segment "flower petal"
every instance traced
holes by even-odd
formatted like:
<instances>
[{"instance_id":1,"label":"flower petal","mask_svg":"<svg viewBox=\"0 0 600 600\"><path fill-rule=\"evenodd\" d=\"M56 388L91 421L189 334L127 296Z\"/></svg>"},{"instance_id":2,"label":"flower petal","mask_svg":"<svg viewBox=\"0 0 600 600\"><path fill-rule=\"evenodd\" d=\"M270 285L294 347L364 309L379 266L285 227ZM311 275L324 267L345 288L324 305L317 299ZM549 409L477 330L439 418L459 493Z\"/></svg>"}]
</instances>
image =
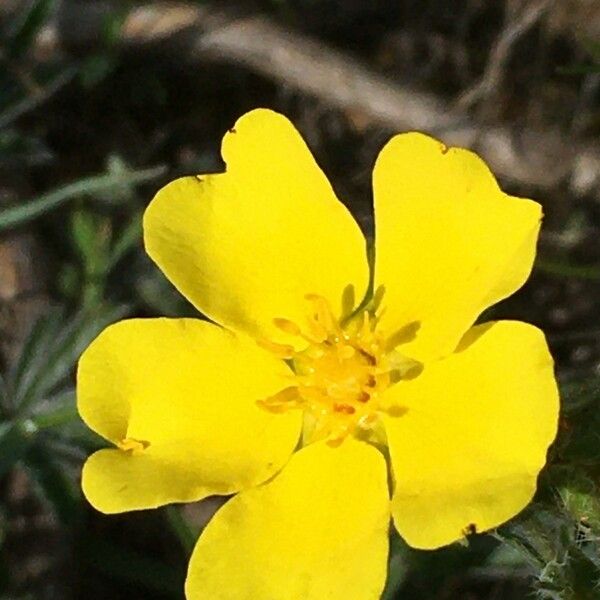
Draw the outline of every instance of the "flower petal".
<instances>
[{"instance_id":1,"label":"flower petal","mask_svg":"<svg viewBox=\"0 0 600 600\"><path fill-rule=\"evenodd\" d=\"M402 381L387 391L387 401L405 408L396 417L386 416L385 421L395 481L395 491L392 502L395 527L410 545L418 548L431 549L459 540L466 532L488 530L510 519L528 504L535 492L537 475L545 462L546 452L556 433L559 405L552 360L542 332L533 326L519 322L501 321L473 327L461 341L456 353L443 360L429 364L417 379Z\"/></svg>"},{"instance_id":2,"label":"flower petal","mask_svg":"<svg viewBox=\"0 0 600 600\"><path fill-rule=\"evenodd\" d=\"M509 196L500 190L492 174L481 159L467 150L446 147L440 142L417 132L395 136L380 153L374 169L374 186L376 233L376 255L375 286L385 286L384 306L381 326L394 337L413 332L405 338L402 353L422 361L444 355L453 351L462 336L484 309L513 293L525 282L532 268L541 216L541 206L533 201Z\"/></svg>"},{"instance_id":3,"label":"flower petal","mask_svg":"<svg viewBox=\"0 0 600 600\"><path fill-rule=\"evenodd\" d=\"M300 600L374 600L379 598L384 585L387 567L389 508L385 461L378 451L364 443L348 439L340 447L332 448L324 443L315 443L299 451L277 477L261 487L240 493L219 510L202 534L192 556L186 584L187 600L209 598L213 600Z\"/></svg>"},{"instance_id":4,"label":"flower petal","mask_svg":"<svg viewBox=\"0 0 600 600\"><path fill-rule=\"evenodd\" d=\"M278 341L289 341L289 337L273 325L273 318L283 318L302 323L308 310L305 295L310 293L325 297L337 314L341 314L343 292L352 286L357 301L362 300L368 281L365 241L358 226L346 208L341 204L298 133L286 118L269 110L259 109L244 115L224 137L222 151L227 167L226 173L178 179L159 191L147 210L144 219L145 244L148 253L186 298L211 319L234 330Z\"/></svg>"},{"instance_id":5,"label":"flower petal","mask_svg":"<svg viewBox=\"0 0 600 600\"><path fill-rule=\"evenodd\" d=\"M195 501L212 494L227 494L262 482L277 472L288 459L298 440L301 418L297 413L274 415L258 407L255 401L269 396L286 385L289 372L284 363L273 358L249 340L238 337L215 325L195 319L136 319L120 322L106 329L87 349L80 360L78 371L78 409L88 426L120 448L101 450L89 458L84 468L82 485L87 498L97 509L107 513L154 507L172 502Z\"/></svg>"}]
</instances>

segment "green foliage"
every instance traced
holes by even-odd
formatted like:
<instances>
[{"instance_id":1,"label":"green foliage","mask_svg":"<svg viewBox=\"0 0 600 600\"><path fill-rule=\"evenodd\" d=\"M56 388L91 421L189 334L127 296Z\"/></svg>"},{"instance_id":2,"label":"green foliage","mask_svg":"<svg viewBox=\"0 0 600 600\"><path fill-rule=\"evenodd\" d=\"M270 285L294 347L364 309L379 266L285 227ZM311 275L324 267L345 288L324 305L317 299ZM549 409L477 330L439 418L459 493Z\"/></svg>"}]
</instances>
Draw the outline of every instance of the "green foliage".
<instances>
[{"instance_id":1,"label":"green foliage","mask_svg":"<svg viewBox=\"0 0 600 600\"><path fill-rule=\"evenodd\" d=\"M83 179L61 187L38 198L28 201L21 205L5 209L0 212L0 231L24 225L29 222L60 206L69 200L86 195L91 195L115 190L158 178L164 173L164 167L156 167L139 171L110 173Z\"/></svg>"},{"instance_id":2,"label":"green foliage","mask_svg":"<svg viewBox=\"0 0 600 600\"><path fill-rule=\"evenodd\" d=\"M535 588L539 598L551 600L592 600L598 597L600 577L600 556L597 536L593 536L592 529L585 522L575 520L566 507L533 504L528 509L525 515L502 529L499 537L506 543L516 548L536 568L537 574Z\"/></svg>"},{"instance_id":3,"label":"green foliage","mask_svg":"<svg viewBox=\"0 0 600 600\"><path fill-rule=\"evenodd\" d=\"M54 0L34 0L17 18L7 37L6 44L6 54L9 58L16 59L23 57L28 51L32 43L40 28L44 25L53 9L55 4Z\"/></svg>"}]
</instances>

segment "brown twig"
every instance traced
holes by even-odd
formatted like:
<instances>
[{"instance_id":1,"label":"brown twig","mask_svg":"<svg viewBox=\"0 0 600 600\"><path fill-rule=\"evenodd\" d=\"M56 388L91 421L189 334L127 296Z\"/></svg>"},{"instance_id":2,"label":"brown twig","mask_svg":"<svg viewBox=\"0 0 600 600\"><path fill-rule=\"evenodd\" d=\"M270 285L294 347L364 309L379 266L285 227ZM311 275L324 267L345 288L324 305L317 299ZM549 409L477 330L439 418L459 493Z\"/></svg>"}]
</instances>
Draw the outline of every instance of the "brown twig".
<instances>
[{"instance_id":1,"label":"brown twig","mask_svg":"<svg viewBox=\"0 0 600 600\"><path fill-rule=\"evenodd\" d=\"M364 122L397 131L418 129L439 136L447 143L470 147L484 156L496 173L504 179L528 188L555 189L560 185L576 194L600 194L600 145L567 143L560 131L524 129L517 130L507 126L480 126L463 113L457 115L449 104L435 97L390 80L359 64L355 59L300 34L283 28L262 16L236 17L206 2L198 5L159 1L138 6L127 14L122 31L121 41L124 48L138 48L159 43L167 50L172 43L177 59L195 63L216 62L240 65L299 92L318 97L322 102ZM55 50L86 42L93 44L104 22L102 10L88 11L89 4L64 0L61 18L40 34L48 52L48 40L54 40ZM521 25L521 29L537 16L537 9ZM545 1L536 5L540 11Z\"/></svg>"},{"instance_id":2,"label":"brown twig","mask_svg":"<svg viewBox=\"0 0 600 600\"><path fill-rule=\"evenodd\" d=\"M460 96L457 103L461 110L467 110L481 101L488 99L496 93L503 81L507 64L511 57L516 43L527 33L532 29L558 0L535 0L531 2L521 2L516 13L509 18L505 27L499 35L492 49L483 75L477 83Z\"/></svg>"}]
</instances>

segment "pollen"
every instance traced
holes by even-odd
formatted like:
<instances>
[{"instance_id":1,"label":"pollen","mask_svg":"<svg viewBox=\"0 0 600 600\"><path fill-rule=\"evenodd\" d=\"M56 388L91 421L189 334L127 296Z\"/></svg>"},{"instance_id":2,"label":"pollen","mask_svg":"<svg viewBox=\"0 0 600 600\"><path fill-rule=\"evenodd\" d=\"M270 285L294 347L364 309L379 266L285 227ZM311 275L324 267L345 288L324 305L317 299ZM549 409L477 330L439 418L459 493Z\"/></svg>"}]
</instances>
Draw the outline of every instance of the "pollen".
<instances>
[{"instance_id":1,"label":"pollen","mask_svg":"<svg viewBox=\"0 0 600 600\"><path fill-rule=\"evenodd\" d=\"M269 411L278 413L293 409L303 409L305 414L304 443L325 439L332 446L339 445L347 435L368 438L378 426L380 413L392 410L381 402L382 395L389 386L399 381L407 370L418 364L386 349L387 338L377 327L379 320L376 307L367 307L343 322L337 319L326 300L319 295L307 295L307 317L304 323L298 324L283 318L274 319L274 325L283 332L304 342L305 347L297 352L292 345L261 341L260 345L281 358L287 359L293 370L293 376L290 385L269 398L259 400L258 404ZM397 415L402 413L402 406L392 408Z\"/></svg>"}]
</instances>

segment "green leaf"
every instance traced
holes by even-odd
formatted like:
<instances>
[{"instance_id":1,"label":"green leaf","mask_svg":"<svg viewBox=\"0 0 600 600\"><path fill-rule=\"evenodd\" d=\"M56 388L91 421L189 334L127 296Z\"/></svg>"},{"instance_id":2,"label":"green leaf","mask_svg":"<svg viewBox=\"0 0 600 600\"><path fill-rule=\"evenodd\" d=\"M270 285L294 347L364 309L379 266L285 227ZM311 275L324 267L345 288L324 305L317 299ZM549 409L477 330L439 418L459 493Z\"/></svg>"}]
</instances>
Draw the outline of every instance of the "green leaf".
<instances>
[{"instance_id":1,"label":"green leaf","mask_svg":"<svg viewBox=\"0 0 600 600\"><path fill-rule=\"evenodd\" d=\"M29 49L35 37L50 15L54 7L54 0L34 0L23 14L11 33L10 38L7 44L7 54L14 59L23 56Z\"/></svg>"},{"instance_id":2,"label":"green leaf","mask_svg":"<svg viewBox=\"0 0 600 600\"><path fill-rule=\"evenodd\" d=\"M83 282L80 290L81 298L81 305L86 308L90 308L100 305L104 299L105 280L109 270L108 266L111 237L111 224L109 218L81 209L76 211L72 214L71 227L71 234L77 251L83 264Z\"/></svg>"},{"instance_id":3,"label":"green leaf","mask_svg":"<svg viewBox=\"0 0 600 600\"><path fill-rule=\"evenodd\" d=\"M36 353L39 358L28 370L15 387L15 404L20 414L28 414L28 409L42 400L70 375L80 355L96 335L109 324L123 317L128 310L124 307L105 306L91 312L83 311L72 317L67 323L63 321L58 334L46 344L39 345L36 349Z\"/></svg>"},{"instance_id":4,"label":"green leaf","mask_svg":"<svg viewBox=\"0 0 600 600\"><path fill-rule=\"evenodd\" d=\"M81 67L80 74L81 83L86 88L91 88L95 86L108 76L114 69L117 64L115 57L107 54L97 53L85 59Z\"/></svg>"},{"instance_id":5,"label":"green leaf","mask_svg":"<svg viewBox=\"0 0 600 600\"><path fill-rule=\"evenodd\" d=\"M74 182L21 205L5 209L0 212L0 232L12 228L23 225L60 206L70 199L86 194L93 194L121 188L125 186L138 184L155 179L163 175L166 169L161 166L138 171L133 171L122 174L108 174L91 177Z\"/></svg>"},{"instance_id":6,"label":"green leaf","mask_svg":"<svg viewBox=\"0 0 600 600\"><path fill-rule=\"evenodd\" d=\"M80 419L79 417L76 405L76 395L74 389L66 389L51 397L36 406L36 410L31 419L39 430L49 429L64 426Z\"/></svg>"},{"instance_id":7,"label":"green leaf","mask_svg":"<svg viewBox=\"0 0 600 600\"><path fill-rule=\"evenodd\" d=\"M400 591L410 571L410 567L407 563L407 557L404 545L400 541L400 537L395 533L391 533L390 548L388 562L388 574L384 591L381 596L381 600L394 600L399 597Z\"/></svg>"},{"instance_id":8,"label":"green leaf","mask_svg":"<svg viewBox=\"0 0 600 600\"><path fill-rule=\"evenodd\" d=\"M192 529L182 513L180 507L175 505L165 506L165 513L170 526L176 536L179 540L184 550L188 556L190 556L196 543L198 536Z\"/></svg>"},{"instance_id":9,"label":"green leaf","mask_svg":"<svg viewBox=\"0 0 600 600\"><path fill-rule=\"evenodd\" d=\"M79 519L82 513L81 496L73 480L67 476L64 469L55 459L52 453L38 443L32 446L27 453L24 460L24 465L30 475L32 480L37 484L38 492L48 503L63 525L70 525Z\"/></svg>"},{"instance_id":10,"label":"green leaf","mask_svg":"<svg viewBox=\"0 0 600 600\"><path fill-rule=\"evenodd\" d=\"M135 212L132 216L128 224L124 227L116 238L110 250L110 254L107 267L109 270L115 267L118 262L139 243L142 237L142 212Z\"/></svg>"},{"instance_id":11,"label":"green leaf","mask_svg":"<svg viewBox=\"0 0 600 600\"><path fill-rule=\"evenodd\" d=\"M33 442L36 431L35 425L30 421L11 421L0 423L0 478L19 461L23 458Z\"/></svg>"},{"instance_id":12,"label":"green leaf","mask_svg":"<svg viewBox=\"0 0 600 600\"><path fill-rule=\"evenodd\" d=\"M560 382L560 393L563 413L570 416L579 412L600 401L600 377L592 377L588 379Z\"/></svg>"},{"instance_id":13,"label":"green leaf","mask_svg":"<svg viewBox=\"0 0 600 600\"><path fill-rule=\"evenodd\" d=\"M600 491L591 478L587 477L573 469L568 469L568 479L557 490L566 511L572 516L573 520L581 523L588 524L600 533Z\"/></svg>"},{"instance_id":14,"label":"green leaf","mask_svg":"<svg viewBox=\"0 0 600 600\"><path fill-rule=\"evenodd\" d=\"M79 209L73 212L71 216L71 234L76 250L85 264L95 265L103 262L101 258L108 243L107 235L101 235L99 230L102 228L102 218L89 210Z\"/></svg>"},{"instance_id":15,"label":"green leaf","mask_svg":"<svg viewBox=\"0 0 600 600\"><path fill-rule=\"evenodd\" d=\"M24 343L16 362L10 372L8 382L10 396L9 400L13 410L18 402L17 397L22 395L21 390L26 386L29 379L34 378L38 370L45 361L47 357L46 353L48 348L59 333L62 325L62 312L58 309L51 309L47 314L42 316L35 321Z\"/></svg>"},{"instance_id":16,"label":"green leaf","mask_svg":"<svg viewBox=\"0 0 600 600\"><path fill-rule=\"evenodd\" d=\"M565 260L560 260L538 259L535 264L535 269L553 275L564 277L570 277L578 279L593 280L600 280L600 265L579 265L573 264Z\"/></svg>"},{"instance_id":17,"label":"green leaf","mask_svg":"<svg viewBox=\"0 0 600 600\"><path fill-rule=\"evenodd\" d=\"M600 410L597 402L594 402L578 413L575 419L563 419L563 428L557 444L556 451L561 460L572 464L596 466L600 463Z\"/></svg>"},{"instance_id":18,"label":"green leaf","mask_svg":"<svg viewBox=\"0 0 600 600\"><path fill-rule=\"evenodd\" d=\"M25 114L34 110L54 95L74 78L77 72L75 67L63 68L36 93L30 94L9 106L0 114L0 129L5 128ZM33 164L50 160L52 156L48 148L40 138L25 135L22 131L9 130L1 131L2 136L0 138L1 160L8 162L11 158L15 159L20 155L24 155L29 164ZM7 152L14 156L6 156Z\"/></svg>"}]
</instances>

